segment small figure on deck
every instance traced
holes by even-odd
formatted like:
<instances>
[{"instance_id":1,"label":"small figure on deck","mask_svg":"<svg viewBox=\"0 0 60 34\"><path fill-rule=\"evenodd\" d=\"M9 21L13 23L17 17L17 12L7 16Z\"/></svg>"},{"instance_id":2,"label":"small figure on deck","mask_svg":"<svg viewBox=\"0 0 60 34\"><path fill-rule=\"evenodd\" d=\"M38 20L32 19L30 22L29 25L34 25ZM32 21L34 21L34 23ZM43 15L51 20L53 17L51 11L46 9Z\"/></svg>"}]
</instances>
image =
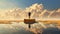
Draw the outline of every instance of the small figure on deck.
<instances>
[{"instance_id":1,"label":"small figure on deck","mask_svg":"<svg viewBox=\"0 0 60 34\"><path fill-rule=\"evenodd\" d=\"M31 15L31 12L28 13L29 19Z\"/></svg>"}]
</instances>

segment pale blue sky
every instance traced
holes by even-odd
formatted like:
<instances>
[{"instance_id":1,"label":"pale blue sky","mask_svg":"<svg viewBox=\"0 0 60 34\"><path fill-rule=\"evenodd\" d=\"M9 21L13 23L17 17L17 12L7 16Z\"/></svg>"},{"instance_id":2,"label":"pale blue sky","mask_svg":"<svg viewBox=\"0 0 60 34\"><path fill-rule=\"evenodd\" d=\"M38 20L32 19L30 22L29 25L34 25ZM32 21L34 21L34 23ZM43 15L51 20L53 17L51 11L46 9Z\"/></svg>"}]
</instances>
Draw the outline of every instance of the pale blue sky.
<instances>
[{"instance_id":1,"label":"pale blue sky","mask_svg":"<svg viewBox=\"0 0 60 34\"><path fill-rule=\"evenodd\" d=\"M22 8L23 9L32 5L33 4L37 3L40 4L42 3L43 4L45 9L55 9L60 8L60 0L0 0L0 8L5 9L19 7L17 8Z\"/></svg>"}]
</instances>

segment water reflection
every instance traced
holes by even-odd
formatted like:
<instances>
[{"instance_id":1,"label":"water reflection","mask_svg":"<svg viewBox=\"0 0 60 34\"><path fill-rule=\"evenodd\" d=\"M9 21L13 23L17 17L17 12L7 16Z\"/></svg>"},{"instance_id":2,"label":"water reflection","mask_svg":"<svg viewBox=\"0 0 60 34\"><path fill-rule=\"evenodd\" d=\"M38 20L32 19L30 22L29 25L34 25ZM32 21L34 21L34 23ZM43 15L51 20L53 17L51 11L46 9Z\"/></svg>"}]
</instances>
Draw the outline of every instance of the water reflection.
<instances>
[{"instance_id":1,"label":"water reflection","mask_svg":"<svg viewBox=\"0 0 60 34\"><path fill-rule=\"evenodd\" d=\"M0 34L44 34L44 31L48 32L46 30L48 30L49 31L54 29L54 31L56 30L54 28L57 28L59 30L60 28L59 28L60 26L58 24L54 23L53 24L45 24L45 23L42 23L43 22L36 23L31 25L32 26L31 29L28 28L28 24L24 24L22 21L21 23L16 23L14 22L13 24L0 24ZM51 28L50 30L47 29ZM53 28L53 29L52 28ZM60 32L60 31L59 32Z\"/></svg>"}]
</instances>

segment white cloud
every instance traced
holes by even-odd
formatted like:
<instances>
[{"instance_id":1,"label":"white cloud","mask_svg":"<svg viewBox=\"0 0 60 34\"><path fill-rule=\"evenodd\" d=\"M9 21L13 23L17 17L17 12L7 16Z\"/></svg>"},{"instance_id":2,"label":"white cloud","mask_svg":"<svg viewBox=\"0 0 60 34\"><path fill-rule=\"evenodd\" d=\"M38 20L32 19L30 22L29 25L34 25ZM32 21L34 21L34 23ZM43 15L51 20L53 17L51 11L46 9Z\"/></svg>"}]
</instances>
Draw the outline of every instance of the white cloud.
<instances>
[{"instance_id":1,"label":"white cloud","mask_svg":"<svg viewBox=\"0 0 60 34\"><path fill-rule=\"evenodd\" d=\"M28 12L29 12L33 13L31 14L31 18L39 19L43 18L42 19L44 18L47 19L51 18L49 19L54 18L60 18L60 9L49 11L51 10L43 9L43 4L36 4L38 3L31 5L33 6L28 7L24 10L23 10L19 8L8 9L6 10L0 9L0 19L21 19L28 18Z\"/></svg>"}]
</instances>

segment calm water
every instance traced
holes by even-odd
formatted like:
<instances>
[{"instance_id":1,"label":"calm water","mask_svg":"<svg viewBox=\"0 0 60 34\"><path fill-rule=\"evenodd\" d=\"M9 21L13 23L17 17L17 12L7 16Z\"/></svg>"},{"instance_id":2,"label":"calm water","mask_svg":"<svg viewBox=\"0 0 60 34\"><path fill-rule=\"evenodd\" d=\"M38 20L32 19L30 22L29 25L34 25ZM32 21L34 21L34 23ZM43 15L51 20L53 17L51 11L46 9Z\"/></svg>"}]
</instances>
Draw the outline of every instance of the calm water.
<instances>
[{"instance_id":1,"label":"calm water","mask_svg":"<svg viewBox=\"0 0 60 34\"><path fill-rule=\"evenodd\" d=\"M0 24L0 34L34 34L34 33L28 30L25 29L27 28L25 24L21 23L23 24L19 24L15 23L16 24ZM25 27L24 28L24 26L25 26Z\"/></svg>"},{"instance_id":2,"label":"calm water","mask_svg":"<svg viewBox=\"0 0 60 34\"><path fill-rule=\"evenodd\" d=\"M52 28L50 28L50 30L49 29L45 29L46 26L50 26L50 27L56 27L55 23L54 25L51 24L51 25L47 25L45 24L43 25L42 23L36 23L31 25L32 27L31 28L32 28L31 30L28 29L28 24L24 24L22 21L21 23L15 23L15 22L12 22L13 24L0 24L0 34L33 34L36 33L36 32L39 33L40 32L40 30L46 31L45 32L43 32L43 34L47 34L45 33L46 32L49 31L49 34L51 30L54 30L56 32L57 31L60 32L60 31L58 31L57 29L52 29ZM31 30L33 30L32 32ZM44 29L45 29L45 30ZM58 34L59 34L59 33Z\"/></svg>"}]
</instances>

